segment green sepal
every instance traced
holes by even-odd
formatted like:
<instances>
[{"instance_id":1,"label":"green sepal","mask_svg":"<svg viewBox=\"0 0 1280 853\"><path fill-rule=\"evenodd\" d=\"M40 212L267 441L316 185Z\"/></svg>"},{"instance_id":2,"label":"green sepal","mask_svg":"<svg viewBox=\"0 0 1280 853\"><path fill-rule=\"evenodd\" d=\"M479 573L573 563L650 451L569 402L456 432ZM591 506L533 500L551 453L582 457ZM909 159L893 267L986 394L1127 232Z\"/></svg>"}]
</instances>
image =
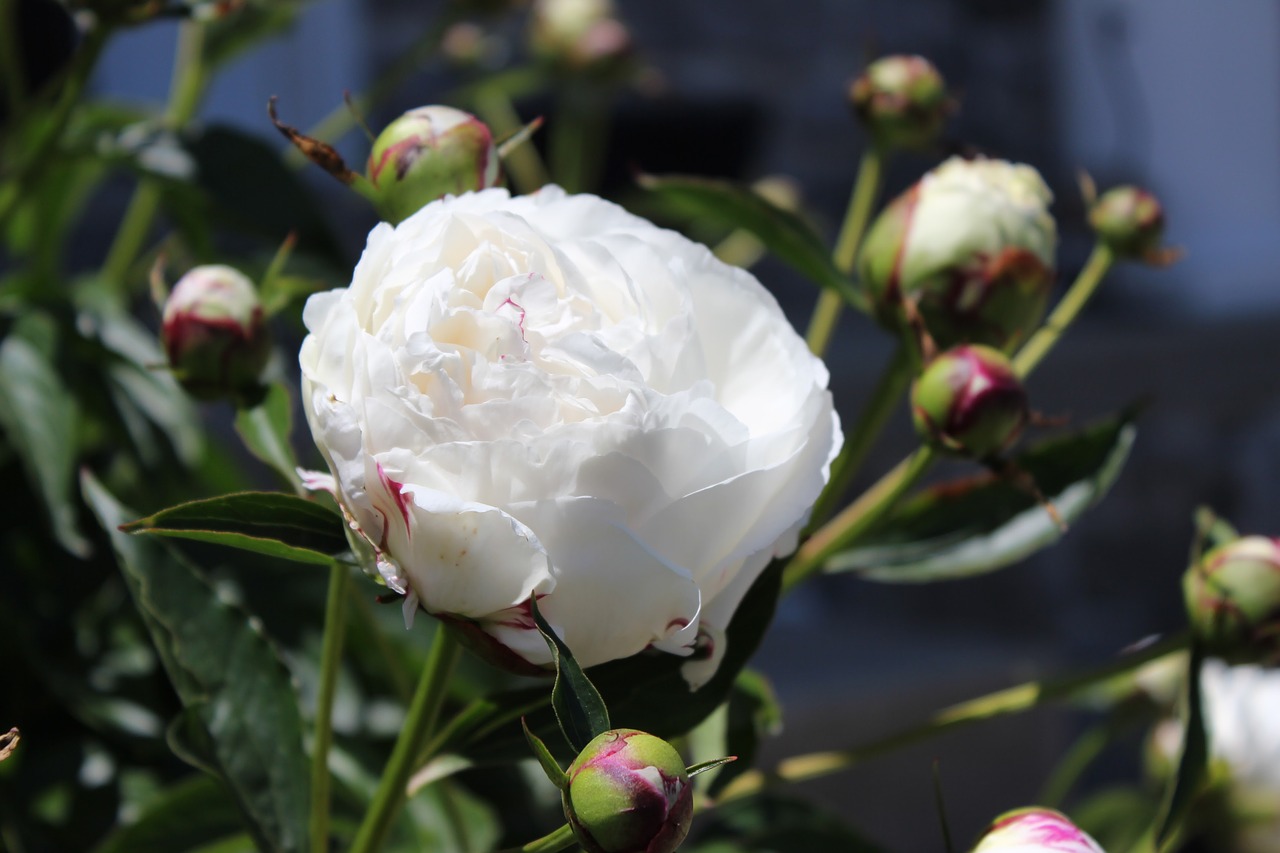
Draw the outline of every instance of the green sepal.
<instances>
[{"instance_id":1,"label":"green sepal","mask_svg":"<svg viewBox=\"0 0 1280 853\"><path fill-rule=\"evenodd\" d=\"M531 613L551 652L557 675L552 690L552 705L562 733L575 752L579 752L593 739L611 728L608 711L601 695L574 659L570 650L542 616L537 607L535 595L530 598Z\"/></svg>"}]
</instances>

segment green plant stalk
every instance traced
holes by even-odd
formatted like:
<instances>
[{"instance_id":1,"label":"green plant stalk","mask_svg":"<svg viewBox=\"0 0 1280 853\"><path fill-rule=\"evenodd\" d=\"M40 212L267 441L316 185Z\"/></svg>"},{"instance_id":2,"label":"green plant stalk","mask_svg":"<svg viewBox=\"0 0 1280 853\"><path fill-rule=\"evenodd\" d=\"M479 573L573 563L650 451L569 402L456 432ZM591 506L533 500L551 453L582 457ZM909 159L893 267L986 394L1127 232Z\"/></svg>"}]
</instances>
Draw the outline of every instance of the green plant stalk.
<instances>
[{"instance_id":1,"label":"green plant stalk","mask_svg":"<svg viewBox=\"0 0 1280 853\"><path fill-rule=\"evenodd\" d=\"M722 805L757 793L771 785L809 780L849 769L870 759L931 738L945 732L990 719L1019 713L1069 697L1080 690L1132 670L1149 662L1183 651L1189 644L1189 633L1183 632L1150 644L1118 659L1087 671L1045 681L1032 681L952 706L937 713L924 723L901 730L865 745L846 750L814 753L792 757L781 761L771 772L749 771L731 782L712 806Z\"/></svg>"},{"instance_id":2,"label":"green plant stalk","mask_svg":"<svg viewBox=\"0 0 1280 853\"><path fill-rule=\"evenodd\" d=\"M811 529L825 520L843 495L852 479L857 473L911 381L913 375L911 359L904 347L899 347L883 373L870 399L860 412L858 420L837 457L832 464L829 482L813 508L810 525Z\"/></svg>"},{"instance_id":3,"label":"green plant stalk","mask_svg":"<svg viewBox=\"0 0 1280 853\"><path fill-rule=\"evenodd\" d=\"M926 473L939 456L930 447L921 447L886 474L856 500L818 530L802 545L784 571L782 586L783 594L819 571L827 559L850 545L867 532L889 512L900 498ZM1028 341L1014 359L1015 372L1024 380L1051 350L1087 303L1114 262L1114 253L1099 243L1084 267L1045 323Z\"/></svg>"},{"instance_id":4,"label":"green plant stalk","mask_svg":"<svg viewBox=\"0 0 1280 853\"><path fill-rule=\"evenodd\" d=\"M497 87L482 87L477 91L474 99L475 107L481 118L490 128L495 138L500 138L515 132L521 128L523 124L506 92ZM530 141L513 149L503 161L503 166L517 191L521 193L530 193L549 183L550 179L536 148Z\"/></svg>"},{"instance_id":5,"label":"green plant stalk","mask_svg":"<svg viewBox=\"0 0 1280 853\"><path fill-rule=\"evenodd\" d=\"M202 24L192 21L184 21L179 29L169 100L164 119L166 125L172 129L181 128L194 117L204 91L207 76L203 61L205 31ZM106 280L120 284L122 289L130 268L143 248L161 201L161 188L159 182L143 178L131 199L103 264L102 273Z\"/></svg>"},{"instance_id":6,"label":"green plant stalk","mask_svg":"<svg viewBox=\"0 0 1280 853\"><path fill-rule=\"evenodd\" d=\"M581 81L571 80L562 85L556 104L556 111L550 123L550 152L551 172L553 179L569 193L588 191L595 188L600 176L603 149L608 133L608 98Z\"/></svg>"},{"instance_id":7,"label":"green plant stalk","mask_svg":"<svg viewBox=\"0 0 1280 853\"><path fill-rule=\"evenodd\" d=\"M75 57L62 90L42 131L29 147L29 154L15 171L15 176L0 189L0 230L22 200L25 191L43 171L58 160L51 154L57 149L59 140L94 68L110 33L106 27L96 26L90 30ZM16 110L11 119L17 121Z\"/></svg>"},{"instance_id":8,"label":"green plant stalk","mask_svg":"<svg viewBox=\"0 0 1280 853\"><path fill-rule=\"evenodd\" d=\"M881 186L884 161L884 154L877 146L870 146L862 156L847 210L833 253L834 264L840 272L848 274L852 271L858 250ZM806 334L806 340L812 352L820 357L825 353L845 303L837 292L825 289L820 294Z\"/></svg>"},{"instance_id":9,"label":"green plant stalk","mask_svg":"<svg viewBox=\"0 0 1280 853\"><path fill-rule=\"evenodd\" d=\"M498 853L555 853L571 846L576 841L571 828L567 823L554 831L522 846L501 851Z\"/></svg>"},{"instance_id":10,"label":"green plant stalk","mask_svg":"<svg viewBox=\"0 0 1280 853\"><path fill-rule=\"evenodd\" d=\"M447 693L448 682L462 650L451 634L441 625L437 629L430 653L401 730L380 780L377 790L350 849L350 853L372 853L380 849L392 821L406 798L406 785L435 729Z\"/></svg>"},{"instance_id":11,"label":"green plant stalk","mask_svg":"<svg viewBox=\"0 0 1280 853\"><path fill-rule=\"evenodd\" d=\"M376 648L376 655L384 664L387 676L397 699L407 704L411 699L413 688L411 678L395 648L381 631L380 626L371 606L364 596L356 596L353 600L355 604L354 611L363 622Z\"/></svg>"},{"instance_id":12,"label":"green plant stalk","mask_svg":"<svg viewBox=\"0 0 1280 853\"><path fill-rule=\"evenodd\" d=\"M1084 306L1089 300L1115 261L1114 253L1100 241L1095 246L1089 258L1069 290L1060 301L1046 321L1019 351L1013 360L1014 369L1019 377L1025 379L1051 350L1065 331L1073 323Z\"/></svg>"},{"instance_id":13,"label":"green plant stalk","mask_svg":"<svg viewBox=\"0 0 1280 853\"><path fill-rule=\"evenodd\" d=\"M331 567L327 596L313 747L311 775L311 803L309 833L312 853L325 853L329 850L330 786L331 777L328 765L328 758L333 736L332 725L332 711L345 629L345 604L347 583L350 572L345 564L336 562Z\"/></svg>"}]
</instances>

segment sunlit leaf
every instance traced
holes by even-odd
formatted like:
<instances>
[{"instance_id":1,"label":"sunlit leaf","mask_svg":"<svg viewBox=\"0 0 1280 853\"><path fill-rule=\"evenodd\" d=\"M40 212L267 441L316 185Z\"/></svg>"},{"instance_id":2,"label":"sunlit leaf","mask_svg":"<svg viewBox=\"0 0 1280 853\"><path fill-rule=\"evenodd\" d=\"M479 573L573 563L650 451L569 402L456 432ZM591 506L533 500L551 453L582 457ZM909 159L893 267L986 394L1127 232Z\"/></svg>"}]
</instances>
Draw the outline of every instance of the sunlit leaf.
<instances>
[{"instance_id":1,"label":"sunlit leaf","mask_svg":"<svg viewBox=\"0 0 1280 853\"><path fill-rule=\"evenodd\" d=\"M308 812L309 767L303 748L300 708L288 671L252 616L223 600L197 570L153 538L129 536L118 529L130 514L88 473L81 478L84 495L109 536L129 590L174 687L187 710L175 739L187 745L197 763L208 763L228 787L259 846L264 850L292 851L305 849Z\"/></svg>"},{"instance_id":2,"label":"sunlit leaf","mask_svg":"<svg viewBox=\"0 0 1280 853\"><path fill-rule=\"evenodd\" d=\"M1022 488L990 474L929 487L897 508L890 517L853 548L833 556L825 567L829 572L854 572L870 580L904 583L930 582L987 573L1016 562L1061 539L1062 531L1049 512ZM1104 496L1123 468L1136 434L1131 414L1127 413L1076 433L1044 442L1016 457L1016 465L1030 475L1065 523L1072 524Z\"/></svg>"}]
</instances>

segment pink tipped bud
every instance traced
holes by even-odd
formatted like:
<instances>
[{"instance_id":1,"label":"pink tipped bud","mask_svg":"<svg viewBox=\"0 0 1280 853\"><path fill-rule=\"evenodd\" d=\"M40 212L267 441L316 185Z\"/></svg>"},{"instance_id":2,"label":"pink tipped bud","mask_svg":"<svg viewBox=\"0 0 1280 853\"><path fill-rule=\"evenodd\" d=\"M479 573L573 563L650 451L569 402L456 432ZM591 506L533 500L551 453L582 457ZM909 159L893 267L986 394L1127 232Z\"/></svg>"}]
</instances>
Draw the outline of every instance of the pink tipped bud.
<instances>
[{"instance_id":1,"label":"pink tipped bud","mask_svg":"<svg viewBox=\"0 0 1280 853\"><path fill-rule=\"evenodd\" d=\"M878 145L884 148L924 148L937 138L951 107L943 78L931 62L921 56L893 55L875 61L849 86L848 98L855 114L869 130Z\"/></svg>"},{"instance_id":2,"label":"pink tipped bud","mask_svg":"<svg viewBox=\"0 0 1280 853\"><path fill-rule=\"evenodd\" d=\"M1007 357L991 347L974 345L954 348L941 354L925 369L912 388L911 401L914 422L917 430L925 440L947 451L980 459L996 454L1014 441L1028 418L1028 406L1026 394Z\"/></svg>"},{"instance_id":3,"label":"pink tipped bud","mask_svg":"<svg viewBox=\"0 0 1280 853\"><path fill-rule=\"evenodd\" d=\"M207 265L193 268L177 282L164 306L162 334L169 365L177 379L188 392L201 399L252 398L260 389L260 377L270 354L270 337L264 322L264 312L253 284L239 271L224 265Z\"/></svg>"},{"instance_id":4,"label":"pink tipped bud","mask_svg":"<svg viewBox=\"0 0 1280 853\"><path fill-rule=\"evenodd\" d=\"M1248 536L1227 543L1208 552L1185 573L1183 582L1185 598L1192 627L1212 653L1237 661L1264 659L1273 660L1280 656L1280 540L1261 536Z\"/></svg>"},{"instance_id":5,"label":"pink tipped bud","mask_svg":"<svg viewBox=\"0 0 1280 853\"><path fill-rule=\"evenodd\" d=\"M501 179L500 162L489 127L470 114L447 106L427 106L408 111L385 128L375 141L367 166L367 177L375 190L375 204L381 216L394 224L399 223L429 203L445 195L485 189L496 185Z\"/></svg>"},{"instance_id":6,"label":"pink tipped bud","mask_svg":"<svg viewBox=\"0 0 1280 853\"><path fill-rule=\"evenodd\" d=\"M632 729L615 729L595 737L567 769L568 783L563 796L564 812L579 842L590 853L669 853L677 849L689 830L692 814L692 787L680 755L670 744L654 736Z\"/></svg>"},{"instance_id":7,"label":"pink tipped bud","mask_svg":"<svg viewBox=\"0 0 1280 853\"><path fill-rule=\"evenodd\" d=\"M571 69L597 69L626 58L632 47L630 32L616 16L612 0L537 0L533 6L530 40L534 52L550 62Z\"/></svg>"},{"instance_id":8,"label":"pink tipped bud","mask_svg":"<svg viewBox=\"0 0 1280 853\"><path fill-rule=\"evenodd\" d=\"M1028 807L1004 813L991 824L971 853L1074 853L1106 853L1093 838L1073 824L1066 816L1054 810L1040 807Z\"/></svg>"}]
</instances>

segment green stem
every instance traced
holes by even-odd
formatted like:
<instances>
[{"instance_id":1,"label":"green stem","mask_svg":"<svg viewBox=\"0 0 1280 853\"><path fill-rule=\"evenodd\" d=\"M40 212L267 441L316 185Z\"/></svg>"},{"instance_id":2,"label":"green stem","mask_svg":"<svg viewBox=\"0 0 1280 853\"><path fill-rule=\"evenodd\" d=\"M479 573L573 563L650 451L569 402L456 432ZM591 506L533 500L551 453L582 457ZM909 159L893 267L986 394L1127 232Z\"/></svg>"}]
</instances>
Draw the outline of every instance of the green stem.
<instances>
[{"instance_id":1,"label":"green stem","mask_svg":"<svg viewBox=\"0 0 1280 853\"><path fill-rule=\"evenodd\" d=\"M865 460L876 439L880 435L906 389L910 384L913 375L911 359L905 347L899 347L883 373L870 399L860 413L859 418L832 466L829 482L814 507L811 518L811 525L817 525L824 521L841 497Z\"/></svg>"},{"instance_id":2,"label":"green stem","mask_svg":"<svg viewBox=\"0 0 1280 853\"><path fill-rule=\"evenodd\" d=\"M798 782L821 777L845 770L870 759L931 738L944 732L994 718L1023 712L1053 701L1069 697L1080 690L1136 668L1149 662L1185 650L1190 636L1185 632L1167 638L1088 671L1042 682L1034 681L1003 690L944 709L922 724L907 728L862 746L847 750L806 754L783 760L769 773L753 770L733 780L713 805L720 805L755 794L771 784Z\"/></svg>"},{"instance_id":3,"label":"green stem","mask_svg":"<svg viewBox=\"0 0 1280 853\"><path fill-rule=\"evenodd\" d=\"M820 571L826 560L869 530L891 510L902 496L925 474L938 456L932 448L926 446L916 450L806 541L783 572L782 591L784 595L798 584Z\"/></svg>"},{"instance_id":4,"label":"green stem","mask_svg":"<svg viewBox=\"0 0 1280 853\"><path fill-rule=\"evenodd\" d=\"M497 86L489 86L478 89L474 99L475 108L482 120L489 126L495 138L501 138L519 130L523 124L507 93ZM549 183L550 179L535 146L529 141L513 149L503 160L503 164L517 192L530 193Z\"/></svg>"},{"instance_id":5,"label":"green stem","mask_svg":"<svg viewBox=\"0 0 1280 853\"><path fill-rule=\"evenodd\" d=\"M833 252L833 261L838 270L846 274L852 271L858 250L881 185L884 160L884 155L878 147L872 146L863 154L844 221ZM831 336L842 312L844 301L838 293L825 289L821 293L806 335L806 339L813 353L821 357L829 345Z\"/></svg>"},{"instance_id":6,"label":"green stem","mask_svg":"<svg viewBox=\"0 0 1280 853\"><path fill-rule=\"evenodd\" d=\"M328 756L332 741L332 711L345 629L345 600L349 571L346 565L335 562L331 568L326 604L324 636L322 650L311 771L310 841L313 853L325 853L329 848L330 773L328 765Z\"/></svg>"},{"instance_id":7,"label":"green stem","mask_svg":"<svg viewBox=\"0 0 1280 853\"><path fill-rule=\"evenodd\" d=\"M439 625L429 656L390 758L383 772L373 800L361 824L349 853L372 853L380 849L392 821L405 799L407 782L415 768L424 747L433 734L447 693L448 682L462 650L450 632Z\"/></svg>"},{"instance_id":8,"label":"green stem","mask_svg":"<svg viewBox=\"0 0 1280 853\"><path fill-rule=\"evenodd\" d=\"M193 118L203 93L206 80L206 70L203 65L204 25L193 21L184 21L179 30L169 100L164 119L169 129L179 129ZM123 286L131 266L143 248L161 201L161 185L154 180L142 179L130 201L103 264L102 273L105 279Z\"/></svg>"},{"instance_id":9,"label":"green stem","mask_svg":"<svg viewBox=\"0 0 1280 853\"><path fill-rule=\"evenodd\" d=\"M384 634L371 605L365 596L356 596L352 599L355 604L354 610L362 622L375 647L375 654L378 660L382 661L385 668L385 672L397 699L406 703L411 700L413 688L411 678L398 651Z\"/></svg>"},{"instance_id":10,"label":"green stem","mask_svg":"<svg viewBox=\"0 0 1280 853\"><path fill-rule=\"evenodd\" d=\"M562 84L555 111L550 123L549 155L552 178L569 193L588 191L594 188L600 177L603 150L608 130L608 97L582 81L570 80Z\"/></svg>"},{"instance_id":11,"label":"green stem","mask_svg":"<svg viewBox=\"0 0 1280 853\"><path fill-rule=\"evenodd\" d=\"M566 849L576 841L571 828L567 823L556 830L543 837L519 847L507 849L498 853L553 853Z\"/></svg>"},{"instance_id":12,"label":"green stem","mask_svg":"<svg viewBox=\"0 0 1280 853\"><path fill-rule=\"evenodd\" d=\"M1013 360L1014 368L1019 377L1026 378L1053 347L1092 296L1116 259L1113 252L1102 243L1098 243L1074 282L1046 321L1019 351Z\"/></svg>"}]
</instances>

